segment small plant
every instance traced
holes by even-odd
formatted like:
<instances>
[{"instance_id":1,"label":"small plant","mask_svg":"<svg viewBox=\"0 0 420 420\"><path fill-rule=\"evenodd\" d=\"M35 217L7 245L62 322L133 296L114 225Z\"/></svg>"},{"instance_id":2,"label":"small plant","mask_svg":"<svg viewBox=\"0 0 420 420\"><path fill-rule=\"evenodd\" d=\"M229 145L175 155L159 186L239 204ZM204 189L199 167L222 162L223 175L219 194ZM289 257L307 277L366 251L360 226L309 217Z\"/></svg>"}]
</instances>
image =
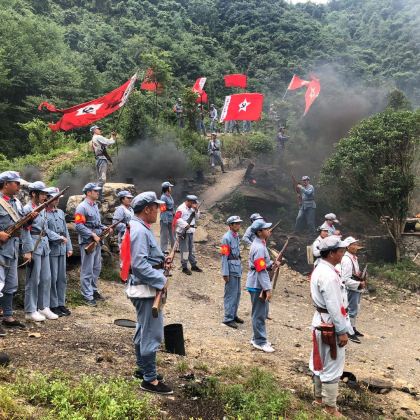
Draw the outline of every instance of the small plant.
<instances>
[{"instance_id":1,"label":"small plant","mask_svg":"<svg viewBox=\"0 0 420 420\"><path fill-rule=\"evenodd\" d=\"M205 363L201 361L199 361L194 364L194 369L204 372L208 373L209 371L209 366Z\"/></svg>"},{"instance_id":2,"label":"small plant","mask_svg":"<svg viewBox=\"0 0 420 420\"><path fill-rule=\"evenodd\" d=\"M176 367L175 367L177 371L178 372L182 374L186 373L189 369L189 366L186 360L180 360L176 365Z\"/></svg>"}]
</instances>

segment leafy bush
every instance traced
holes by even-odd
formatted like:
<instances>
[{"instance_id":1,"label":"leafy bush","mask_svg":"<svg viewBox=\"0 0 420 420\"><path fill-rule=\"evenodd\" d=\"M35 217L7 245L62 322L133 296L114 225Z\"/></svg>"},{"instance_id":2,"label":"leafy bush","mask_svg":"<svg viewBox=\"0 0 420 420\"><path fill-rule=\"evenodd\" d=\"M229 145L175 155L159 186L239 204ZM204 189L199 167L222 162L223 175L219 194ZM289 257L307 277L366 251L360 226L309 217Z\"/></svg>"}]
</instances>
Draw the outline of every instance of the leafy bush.
<instances>
[{"instance_id":1,"label":"leafy bush","mask_svg":"<svg viewBox=\"0 0 420 420\"><path fill-rule=\"evenodd\" d=\"M395 264L372 265L369 270L374 277L388 281L396 286L400 288L408 289L414 292L420 290L420 266L408 259L402 259L401 261Z\"/></svg>"},{"instance_id":2,"label":"leafy bush","mask_svg":"<svg viewBox=\"0 0 420 420\"><path fill-rule=\"evenodd\" d=\"M267 135L263 133L258 132L256 133L241 136L225 135L222 141L222 145L223 155L230 158L234 157L247 158L257 157L258 155L267 154L273 151L275 147L274 141Z\"/></svg>"}]
</instances>

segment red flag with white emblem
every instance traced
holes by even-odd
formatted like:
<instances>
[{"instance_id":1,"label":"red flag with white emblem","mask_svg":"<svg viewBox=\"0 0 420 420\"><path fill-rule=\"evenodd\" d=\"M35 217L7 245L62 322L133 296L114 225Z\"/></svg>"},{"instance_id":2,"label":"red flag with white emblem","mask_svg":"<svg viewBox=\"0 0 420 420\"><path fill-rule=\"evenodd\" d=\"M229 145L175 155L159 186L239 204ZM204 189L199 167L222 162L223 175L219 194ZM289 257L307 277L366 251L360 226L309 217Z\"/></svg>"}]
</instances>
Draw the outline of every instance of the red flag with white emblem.
<instances>
[{"instance_id":1,"label":"red flag with white emblem","mask_svg":"<svg viewBox=\"0 0 420 420\"><path fill-rule=\"evenodd\" d=\"M49 124L50 130L55 131L62 130L66 131L74 128L86 126L107 116L116 111L126 104L128 98L134 87L137 77L137 73L134 76L121 86L109 93L97 99L65 109L58 109L53 105L46 102L42 102L37 109L41 110L45 108L49 111L63 114L63 116L56 124Z\"/></svg>"},{"instance_id":2,"label":"red flag with white emblem","mask_svg":"<svg viewBox=\"0 0 420 420\"><path fill-rule=\"evenodd\" d=\"M204 86L206 82L206 77L201 77L197 79L192 89L194 92L199 93L199 94L203 92Z\"/></svg>"},{"instance_id":3,"label":"red flag with white emblem","mask_svg":"<svg viewBox=\"0 0 420 420\"><path fill-rule=\"evenodd\" d=\"M293 75L291 82L289 83L288 90L293 90L298 89L304 86L307 86L310 82L299 78L297 75Z\"/></svg>"},{"instance_id":4,"label":"red flag with white emblem","mask_svg":"<svg viewBox=\"0 0 420 420\"><path fill-rule=\"evenodd\" d=\"M144 80L141 84L140 88L143 90L152 91L157 91L157 93L162 93L162 85L159 83L157 81L152 68L148 68L145 74Z\"/></svg>"},{"instance_id":5,"label":"red flag with white emblem","mask_svg":"<svg viewBox=\"0 0 420 420\"><path fill-rule=\"evenodd\" d=\"M221 122L232 120L247 121L251 121L260 120L263 106L264 95L260 93L243 93L239 94L230 95L225 98L225 103L221 113L220 123Z\"/></svg>"},{"instance_id":6,"label":"red flag with white emblem","mask_svg":"<svg viewBox=\"0 0 420 420\"><path fill-rule=\"evenodd\" d=\"M313 103L318 96L320 92L321 88L319 80L315 78L312 78L312 79L307 86L307 89L305 95L305 101L306 105L304 115L306 115L310 108Z\"/></svg>"},{"instance_id":7,"label":"red flag with white emblem","mask_svg":"<svg viewBox=\"0 0 420 420\"><path fill-rule=\"evenodd\" d=\"M243 88L245 89L247 85L247 76L243 74L230 74L224 76L225 86L228 87L236 87Z\"/></svg>"}]
</instances>

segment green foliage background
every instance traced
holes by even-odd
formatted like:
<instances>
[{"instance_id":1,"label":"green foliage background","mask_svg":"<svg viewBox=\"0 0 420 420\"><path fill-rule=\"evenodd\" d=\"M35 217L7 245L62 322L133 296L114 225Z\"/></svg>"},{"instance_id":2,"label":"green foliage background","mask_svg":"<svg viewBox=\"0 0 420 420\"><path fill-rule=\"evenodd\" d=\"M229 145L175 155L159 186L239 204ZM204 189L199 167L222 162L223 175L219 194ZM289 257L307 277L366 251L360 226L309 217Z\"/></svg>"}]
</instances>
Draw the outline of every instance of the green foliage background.
<instances>
[{"instance_id":1,"label":"green foliage background","mask_svg":"<svg viewBox=\"0 0 420 420\"><path fill-rule=\"evenodd\" d=\"M369 86L393 85L404 91L415 105L420 104L420 3L416 0L333 0L327 5L303 4L293 5L281 0L164 0L160 1L130 0L0 0L0 19L7 24L0 25L0 149L5 156L13 157L31 152L31 145L21 125L38 116L49 120L52 115L40 114L36 108L41 100L47 100L63 108L98 96L121 84L139 67L144 69L155 53L169 65L171 77L161 100L160 111L168 121L173 117L165 109L178 97L182 86L190 86L197 77L204 75L208 78L207 91L211 99L219 108L227 91L223 85L222 75L233 71L248 72L250 90L260 90L276 99L285 88L294 72L305 77L327 63L334 66L334 71L349 80L362 80ZM137 101L152 116L153 100L150 94L141 92ZM75 130L75 137L85 136L86 130ZM140 136L148 134L145 126L138 128Z\"/></svg>"}]
</instances>

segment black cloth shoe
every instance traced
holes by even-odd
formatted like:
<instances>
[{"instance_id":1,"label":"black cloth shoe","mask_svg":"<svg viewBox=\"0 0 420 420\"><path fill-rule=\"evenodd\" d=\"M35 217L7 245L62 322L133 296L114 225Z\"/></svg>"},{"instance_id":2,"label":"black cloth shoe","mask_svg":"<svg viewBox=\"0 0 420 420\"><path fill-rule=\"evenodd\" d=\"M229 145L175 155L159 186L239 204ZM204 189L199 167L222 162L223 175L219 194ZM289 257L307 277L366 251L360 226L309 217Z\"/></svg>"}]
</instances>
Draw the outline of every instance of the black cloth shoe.
<instances>
[{"instance_id":1,"label":"black cloth shoe","mask_svg":"<svg viewBox=\"0 0 420 420\"><path fill-rule=\"evenodd\" d=\"M3 319L2 323L4 327L9 328L17 328L24 329L26 328L25 324L24 324L19 321L15 319L13 321L9 321L5 319Z\"/></svg>"},{"instance_id":2,"label":"black cloth shoe","mask_svg":"<svg viewBox=\"0 0 420 420\"><path fill-rule=\"evenodd\" d=\"M191 267L191 271L199 272L203 272L203 270L196 265Z\"/></svg>"},{"instance_id":3,"label":"black cloth shoe","mask_svg":"<svg viewBox=\"0 0 420 420\"><path fill-rule=\"evenodd\" d=\"M3 329L0 325L0 337L3 337L7 335L7 333L5 329Z\"/></svg>"},{"instance_id":4,"label":"black cloth shoe","mask_svg":"<svg viewBox=\"0 0 420 420\"><path fill-rule=\"evenodd\" d=\"M356 343L361 344L361 342L359 338L358 338L356 334L352 334L354 335L350 335L348 336L349 340L350 340Z\"/></svg>"},{"instance_id":5,"label":"black cloth shoe","mask_svg":"<svg viewBox=\"0 0 420 420\"><path fill-rule=\"evenodd\" d=\"M67 316L71 315L71 311L67 308L64 306L60 306L58 307L60 311L65 315L63 316Z\"/></svg>"},{"instance_id":6,"label":"black cloth shoe","mask_svg":"<svg viewBox=\"0 0 420 420\"><path fill-rule=\"evenodd\" d=\"M93 295L93 299L97 300L104 301L105 299L98 291L94 291Z\"/></svg>"},{"instance_id":7,"label":"black cloth shoe","mask_svg":"<svg viewBox=\"0 0 420 420\"><path fill-rule=\"evenodd\" d=\"M192 275L191 269L190 271L188 268L184 268L183 267L182 272L187 275Z\"/></svg>"},{"instance_id":8,"label":"black cloth shoe","mask_svg":"<svg viewBox=\"0 0 420 420\"><path fill-rule=\"evenodd\" d=\"M238 317L235 317L234 320L236 323L243 324L244 322L244 320Z\"/></svg>"},{"instance_id":9,"label":"black cloth shoe","mask_svg":"<svg viewBox=\"0 0 420 420\"><path fill-rule=\"evenodd\" d=\"M140 369L136 369L132 376L134 379L138 379L143 380L143 371ZM163 375L157 373L156 378L159 381L163 381L164 379Z\"/></svg>"},{"instance_id":10,"label":"black cloth shoe","mask_svg":"<svg viewBox=\"0 0 420 420\"><path fill-rule=\"evenodd\" d=\"M357 330L357 329L353 327L354 332L357 337L364 337L364 334L363 334Z\"/></svg>"},{"instance_id":11,"label":"black cloth shoe","mask_svg":"<svg viewBox=\"0 0 420 420\"><path fill-rule=\"evenodd\" d=\"M65 315L64 312L61 311L59 307L53 307L55 308L50 308L50 309L52 312L60 317L64 316Z\"/></svg>"},{"instance_id":12,"label":"black cloth shoe","mask_svg":"<svg viewBox=\"0 0 420 420\"><path fill-rule=\"evenodd\" d=\"M173 394L173 390L167 385L159 381L157 385L154 385L151 383L143 380L141 384L140 388L145 391L159 394L168 395Z\"/></svg>"},{"instance_id":13,"label":"black cloth shoe","mask_svg":"<svg viewBox=\"0 0 420 420\"><path fill-rule=\"evenodd\" d=\"M97 305L97 303L95 299L87 300L89 299L84 299L84 301L87 306L96 307Z\"/></svg>"},{"instance_id":14,"label":"black cloth shoe","mask_svg":"<svg viewBox=\"0 0 420 420\"><path fill-rule=\"evenodd\" d=\"M233 321L228 321L230 322L223 322L225 325L229 327L234 329L238 329L238 325Z\"/></svg>"}]
</instances>

